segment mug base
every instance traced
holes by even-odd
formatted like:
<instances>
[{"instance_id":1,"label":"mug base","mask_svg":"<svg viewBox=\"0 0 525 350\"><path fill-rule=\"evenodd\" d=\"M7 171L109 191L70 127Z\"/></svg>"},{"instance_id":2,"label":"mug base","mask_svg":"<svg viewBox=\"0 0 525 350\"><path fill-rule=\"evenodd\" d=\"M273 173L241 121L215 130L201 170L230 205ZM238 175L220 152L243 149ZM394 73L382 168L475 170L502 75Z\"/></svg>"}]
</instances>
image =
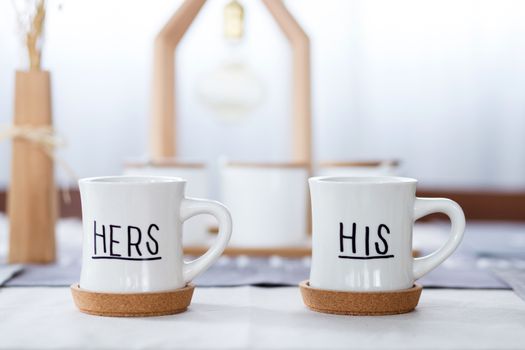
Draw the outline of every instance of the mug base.
<instances>
[{"instance_id":1,"label":"mug base","mask_svg":"<svg viewBox=\"0 0 525 350\"><path fill-rule=\"evenodd\" d=\"M360 292L325 290L311 287L308 281L303 281L299 285L304 304L310 309L317 312L342 315L369 316L392 315L406 313L413 311L417 305L422 291L422 286L418 284L414 284L412 288L402 290L388 291Z\"/></svg>"},{"instance_id":2,"label":"mug base","mask_svg":"<svg viewBox=\"0 0 525 350\"><path fill-rule=\"evenodd\" d=\"M79 284L75 283L70 287L73 299L75 304L81 312L88 314L100 316L119 317L139 317L158 316L176 314L186 311L191 301L194 289L194 284L189 284L182 288L174 290L158 292L132 293L112 293L96 292L90 291L80 288Z\"/></svg>"}]
</instances>

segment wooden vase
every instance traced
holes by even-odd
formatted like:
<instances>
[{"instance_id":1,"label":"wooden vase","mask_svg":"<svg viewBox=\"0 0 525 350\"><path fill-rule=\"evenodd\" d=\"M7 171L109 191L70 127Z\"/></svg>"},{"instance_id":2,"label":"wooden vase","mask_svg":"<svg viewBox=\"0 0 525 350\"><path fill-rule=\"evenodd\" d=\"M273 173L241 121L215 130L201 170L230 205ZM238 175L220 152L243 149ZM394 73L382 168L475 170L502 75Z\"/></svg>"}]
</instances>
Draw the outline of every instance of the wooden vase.
<instances>
[{"instance_id":1,"label":"wooden vase","mask_svg":"<svg viewBox=\"0 0 525 350\"><path fill-rule=\"evenodd\" d=\"M9 219L10 233L8 262L13 263L50 263L55 261L55 225L57 214L57 193L54 180L54 173L53 160L44 150L42 146L22 138L13 139L12 155L11 178L8 191L7 208ZM52 126L52 116L50 80L49 71L17 71L15 81L14 120L14 126L35 127L41 127Z\"/></svg>"}]
</instances>

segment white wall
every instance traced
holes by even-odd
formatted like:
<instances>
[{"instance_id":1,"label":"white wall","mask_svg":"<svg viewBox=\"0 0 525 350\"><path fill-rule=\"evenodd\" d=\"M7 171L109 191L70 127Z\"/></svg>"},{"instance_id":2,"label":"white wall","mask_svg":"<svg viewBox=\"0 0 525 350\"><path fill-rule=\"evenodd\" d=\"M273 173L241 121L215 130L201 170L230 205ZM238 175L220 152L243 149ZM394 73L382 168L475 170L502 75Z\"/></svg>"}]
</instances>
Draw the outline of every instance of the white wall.
<instances>
[{"instance_id":1,"label":"white wall","mask_svg":"<svg viewBox=\"0 0 525 350\"><path fill-rule=\"evenodd\" d=\"M524 1L372 0L288 0L287 4L312 39L313 103L315 154L319 160L339 160L395 157L404 160L404 173L430 186L456 186L525 187L525 8ZM51 0L43 65L52 71L55 126L69 140L69 147L59 153L82 176L120 174L124 159L147 154L152 42L154 35L182 1L110 0ZM232 125L219 122L196 96L196 85L201 77L216 66L227 53L222 40L222 0L210 0L179 47L177 76L180 119L179 146L184 158L212 160L222 153L236 159L285 160L289 157L290 52L286 42L260 2L244 0L247 16L247 42L242 51L265 84L266 102L242 123ZM17 42L15 16L10 1L0 0L0 124L10 123L12 117L13 71L20 66L21 51ZM0 185L8 182L10 152L8 142L0 143Z\"/></svg>"}]
</instances>

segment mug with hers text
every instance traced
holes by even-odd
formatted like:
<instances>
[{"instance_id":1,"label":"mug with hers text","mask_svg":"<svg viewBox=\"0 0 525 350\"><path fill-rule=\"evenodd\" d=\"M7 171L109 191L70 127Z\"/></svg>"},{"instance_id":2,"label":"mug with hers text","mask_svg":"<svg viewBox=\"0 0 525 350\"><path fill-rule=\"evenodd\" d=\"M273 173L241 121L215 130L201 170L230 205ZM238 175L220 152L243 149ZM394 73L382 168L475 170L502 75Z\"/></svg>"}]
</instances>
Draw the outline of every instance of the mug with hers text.
<instances>
[{"instance_id":1,"label":"mug with hers text","mask_svg":"<svg viewBox=\"0 0 525 350\"><path fill-rule=\"evenodd\" d=\"M186 181L180 178L153 176L117 176L81 179L79 183L81 195L84 237L83 238L83 253L80 288L87 291L107 293L137 293L170 291L183 288L193 279L212 265L221 256L229 241L232 228L231 216L223 205L215 201L185 197ZM209 214L214 216L219 224L219 233L214 243L206 253L195 261L183 262L182 234L182 225L185 220L200 214Z\"/></svg>"},{"instance_id":2,"label":"mug with hers text","mask_svg":"<svg viewBox=\"0 0 525 350\"><path fill-rule=\"evenodd\" d=\"M451 255L461 242L465 227L465 218L462 210L458 204L448 199L434 198L416 198L416 180L402 177L316 177L309 180L312 203L313 234L312 241L312 259L309 285L313 288L328 290L354 292L376 292L405 290L413 287L415 281L436 267ZM412 234L414 221L429 214L437 212L444 213L450 218L452 224L449 239L440 249L430 255L413 259L412 254Z\"/></svg>"}]
</instances>

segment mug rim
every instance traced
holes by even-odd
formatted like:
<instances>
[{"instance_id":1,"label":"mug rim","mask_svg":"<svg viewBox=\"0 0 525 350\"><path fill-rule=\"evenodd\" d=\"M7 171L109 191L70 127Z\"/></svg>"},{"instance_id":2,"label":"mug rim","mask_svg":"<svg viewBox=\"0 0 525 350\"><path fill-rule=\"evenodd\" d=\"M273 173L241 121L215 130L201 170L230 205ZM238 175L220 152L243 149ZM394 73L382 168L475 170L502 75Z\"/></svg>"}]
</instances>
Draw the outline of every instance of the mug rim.
<instances>
[{"instance_id":1,"label":"mug rim","mask_svg":"<svg viewBox=\"0 0 525 350\"><path fill-rule=\"evenodd\" d=\"M381 185L404 184L417 184L418 181L416 179L407 177L391 176L317 176L309 178L309 183L320 183L346 185Z\"/></svg>"},{"instance_id":2,"label":"mug rim","mask_svg":"<svg viewBox=\"0 0 525 350\"><path fill-rule=\"evenodd\" d=\"M109 185L152 185L174 183L186 183L185 179L179 177L163 176L131 175L119 175L115 176L104 176L83 178L78 180L78 184L86 184Z\"/></svg>"}]
</instances>

